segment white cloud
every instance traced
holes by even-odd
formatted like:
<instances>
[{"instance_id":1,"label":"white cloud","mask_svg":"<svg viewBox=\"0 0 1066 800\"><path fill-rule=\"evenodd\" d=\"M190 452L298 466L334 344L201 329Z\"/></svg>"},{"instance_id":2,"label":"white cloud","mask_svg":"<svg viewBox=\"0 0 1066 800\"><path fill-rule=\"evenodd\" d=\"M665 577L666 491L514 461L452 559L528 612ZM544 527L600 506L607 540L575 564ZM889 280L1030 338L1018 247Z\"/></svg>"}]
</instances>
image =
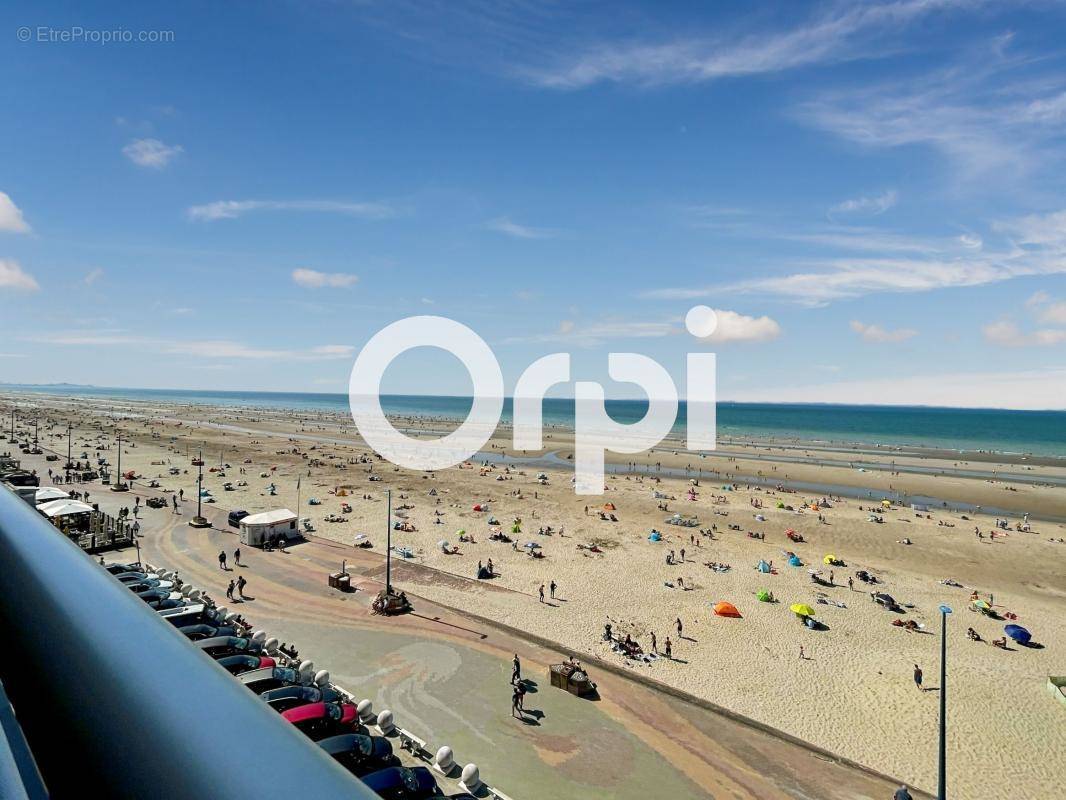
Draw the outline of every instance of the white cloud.
<instances>
[{"instance_id":1,"label":"white cloud","mask_svg":"<svg viewBox=\"0 0 1066 800\"><path fill-rule=\"evenodd\" d=\"M830 211L830 215L857 214L877 216L896 205L899 196L895 190L888 190L876 196L864 196L847 200L833 207Z\"/></svg>"},{"instance_id":2,"label":"white cloud","mask_svg":"<svg viewBox=\"0 0 1066 800\"><path fill-rule=\"evenodd\" d=\"M1001 321L984 326L982 330L985 339L992 343L1009 347L1052 346L1066 342L1066 330L1046 329L1037 329L1025 334L1015 323L1008 321Z\"/></svg>"},{"instance_id":3,"label":"white cloud","mask_svg":"<svg viewBox=\"0 0 1066 800\"><path fill-rule=\"evenodd\" d=\"M530 239L542 239L555 237L558 232L550 229L542 228L536 228L516 223L505 216L486 222L486 228L515 238Z\"/></svg>"},{"instance_id":4,"label":"white cloud","mask_svg":"<svg viewBox=\"0 0 1066 800\"><path fill-rule=\"evenodd\" d=\"M874 37L881 39L904 28L914 20L939 10L975 5L965 0L898 0L890 3L864 3L847 6L836 5L827 13L789 30L747 36L731 34L705 38L691 38L651 44L642 42L600 46L574 55L568 53L561 55L554 65L520 70L525 78L540 86L561 89L577 89L601 82L633 83L646 86L702 82L731 77L766 74L818 64L835 63L878 56L883 51L874 44Z\"/></svg>"},{"instance_id":5,"label":"white cloud","mask_svg":"<svg viewBox=\"0 0 1066 800\"><path fill-rule=\"evenodd\" d=\"M1026 301L1025 305L1030 308L1040 306L1050 301L1050 296L1045 290L1038 290L1031 295Z\"/></svg>"},{"instance_id":6,"label":"white cloud","mask_svg":"<svg viewBox=\"0 0 1066 800\"><path fill-rule=\"evenodd\" d=\"M31 291L39 290L39 285L32 275L26 273L16 261L9 259L0 259L0 288L10 288Z\"/></svg>"},{"instance_id":7,"label":"white cloud","mask_svg":"<svg viewBox=\"0 0 1066 800\"><path fill-rule=\"evenodd\" d=\"M101 268L94 268L87 273L83 279L83 283L87 286L90 286L97 282L104 274L104 270Z\"/></svg>"},{"instance_id":8,"label":"white cloud","mask_svg":"<svg viewBox=\"0 0 1066 800\"><path fill-rule=\"evenodd\" d=\"M779 323L767 316L755 317L743 315L731 310L713 309L717 320L717 325L711 335L701 340L714 343L761 342L774 340L781 334Z\"/></svg>"},{"instance_id":9,"label":"white cloud","mask_svg":"<svg viewBox=\"0 0 1066 800\"><path fill-rule=\"evenodd\" d=\"M347 288L356 284L359 279L357 275L346 273L326 273L304 268L294 269L291 275L292 279L296 284L306 288Z\"/></svg>"},{"instance_id":10,"label":"white cloud","mask_svg":"<svg viewBox=\"0 0 1066 800\"><path fill-rule=\"evenodd\" d=\"M1048 369L1016 372L1002 371L979 373L953 373L935 372L923 375L898 375L880 378L832 382L823 379L807 385L778 384L770 388L738 394L728 399L751 402L786 402L847 404L920 405L967 408L1066 409L1066 367L1052 367Z\"/></svg>"},{"instance_id":11,"label":"white cloud","mask_svg":"<svg viewBox=\"0 0 1066 800\"><path fill-rule=\"evenodd\" d=\"M15 204L8 194L0 191L0 231L15 233L27 233L31 230L29 225L26 223L21 211Z\"/></svg>"},{"instance_id":12,"label":"white cloud","mask_svg":"<svg viewBox=\"0 0 1066 800\"><path fill-rule=\"evenodd\" d=\"M165 167L177 156L184 151L181 145L167 145L158 139L150 138L133 140L123 148L122 152L134 163L142 167L161 169Z\"/></svg>"},{"instance_id":13,"label":"white cloud","mask_svg":"<svg viewBox=\"0 0 1066 800\"><path fill-rule=\"evenodd\" d=\"M1061 302L1050 303L1039 311L1038 319L1041 323L1053 325L1062 325L1066 326L1066 302Z\"/></svg>"},{"instance_id":14,"label":"white cloud","mask_svg":"<svg viewBox=\"0 0 1066 800\"><path fill-rule=\"evenodd\" d=\"M873 343L895 343L905 341L917 335L917 330L905 328L890 330L875 324L868 325L854 319L850 324L851 329L855 332L865 341Z\"/></svg>"},{"instance_id":15,"label":"white cloud","mask_svg":"<svg viewBox=\"0 0 1066 800\"><path fill-rule=\"evenodd\" d=\"M190 207L187 211L188 218L198 221L211 221L236 218L251 212L260 211L290 211L334 213L368 219L385 219L396 215L396 210L388 204L371 202L354 203L319 200L287 201L263 200L224 200Z\"/></svg>"}]
</instances>

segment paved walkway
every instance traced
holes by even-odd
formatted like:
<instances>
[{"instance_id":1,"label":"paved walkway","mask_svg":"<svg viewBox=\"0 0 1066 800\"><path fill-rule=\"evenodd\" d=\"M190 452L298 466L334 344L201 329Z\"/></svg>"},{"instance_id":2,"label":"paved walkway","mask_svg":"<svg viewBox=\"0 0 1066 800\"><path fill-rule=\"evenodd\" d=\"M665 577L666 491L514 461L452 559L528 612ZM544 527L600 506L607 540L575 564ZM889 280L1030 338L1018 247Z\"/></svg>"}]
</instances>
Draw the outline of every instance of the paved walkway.
<instances>
[{"instance_id":1,"label":"paved walkway","mask_svg":"<svg viewBox=\"0 0 1066 800\"><path fill-rule=\"evenodd\" d=\"M232 550L239 545L235 530L225 526L225 509L203 507L215 529L197 530L187 526L196 504L184 503L185 516L147 508L141 515L141 552L146 561L180 571L182 577L224 603L226 584L240 572L248 581L249 602L231 605L256 626L298 647L302 656L331 671L333 680L358 696L372 699L376 710L390 708L398 724L427 740L432 748L450 744L459 763L476 762L484 779L517 800L540 798L644 800L649 797L757 799L888 800L897 784L778 735L631 676L589 664L599 688L599 701L582 700L548 685L547 665L563 660L567 652L483 620L411 595L416 613L394 619L371 615L368 603L382 586L383 556L318 539L293 546L283 553L242 548L243 568L232 568ZM510 716L510 661L515 652L522 659L523 675L537 683L525 706L537 714L523 723ZM327 588L327 573L338 570L345 558L358 590L348 596ZM108 512L132 503L131 495L113 495L96 484L92 499ZM221 548L229 553L231 570L223 573L216 560ZM394 570L394 583L404 589L405 563ZM108 559L134 558L132 549L108 554Z\"/></svg>"}]
</instances>

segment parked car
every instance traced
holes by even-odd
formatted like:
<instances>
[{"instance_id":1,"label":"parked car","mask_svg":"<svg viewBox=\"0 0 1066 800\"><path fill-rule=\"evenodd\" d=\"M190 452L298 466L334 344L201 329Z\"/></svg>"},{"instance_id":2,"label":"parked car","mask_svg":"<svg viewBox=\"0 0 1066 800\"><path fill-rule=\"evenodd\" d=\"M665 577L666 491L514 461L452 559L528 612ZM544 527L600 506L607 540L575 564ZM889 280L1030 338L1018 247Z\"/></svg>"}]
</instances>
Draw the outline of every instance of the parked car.
<instances>
[{"instance_id":1,"label":"parked car","mask_svg":"<svg viewBox=\"0 0 1066 800\"><path fill-rule=\"evenodd\" d=\"M233 675L238 675L248 671L274 667L276 663L274 659L269 657L246 654L238 654L226 656L216 659L217 663Z\"/></svg>"},{"instance_id":2,"label":"parked car","mask_svg":"<svg viewBox=\"0 0 1066 800\"><path fill-rule=\"evenodd\" d=\"M440 795L434 776L427 767L408 768L404 767L390 767L361 777L362 782L384 800L422 800Z\"/></svg>"},{"instance_id":3,"label":"parked car","mask_svg":"<svg viewBox=\"0 0 1066 800\"><path fill-rule=\"evenodd\" d=\"M243 518L249 515L249 512L245 510L234 510L229 513L228 518L228 525L235 528L240 528L240 523Z\"/></svg>"},{"instance_id":4,"label":"parked car","mask_svg":"<svg viewBox=\"0 0 1066 800\"><path fill-rule=\"evenodd\" d=\"M282 713L282 717L295 726L314 741L341 734L357 732L356 727L361 728L358 723L358 714L355 706L348 703L336 703L316 702L296 707Z\"/></svg>"},{"instance_id":5,"label":"parked car","mask_svg":"<svg viewBox=\"0 0 1066 800\"><path fill-rule=\"evenodd\" d=\"M197 641L215 637L237 636L237 629L233 627L227 626L217 627L213 625L205 623L200 623L181 626L178 630L189 639L193 641Z\"/></svg>"},{"instance_id":6,"label":"parked car","mask_svg":"<svg viewBox=\"0 0 1066 800\"><path fill-rule=\"evenodd\" d=\"M216 636L193 642L196 647L214 658L242 653L255 654L262 650L262 645L246 637L226 636Z\"/></svg>"},{"instance_id":7,"label":"parked car","mask_svg":"<svg viewBox=\"0 0 1066 800\"><path fill-rule=\"evenodd\" d=\"M275 667L271 669L261 669L241 675L238 680L257 694L272 689L290 685L297 685L304 683L297 670L284 667Z\"/></svg>"},{"instance_id":8,"label":"parked car","mask_svg":"<svg viewBox=\"0 0 1066 800\"><path fill-rule=\"evenodd\" d=\"M260 693L260 698L278 712L283 712L292 708L309 703L322 702L337 702L342 700L342 696L334 689L328 687L320 688L316 686L286 686L273 689Z\"/></svg>"},{"instance_id":9,"label":"parked car","mask_svg":"<svg viewBox=\"0 0 1066 800\"><path fill-rule=\"evenodd\" d=\"M356 777L361 777L376 771L399 765L399 759L394 755L391 742L383 737L375 737L359 734L344 734L321 740L318 745Z\"/></svg>"}]
</instances>

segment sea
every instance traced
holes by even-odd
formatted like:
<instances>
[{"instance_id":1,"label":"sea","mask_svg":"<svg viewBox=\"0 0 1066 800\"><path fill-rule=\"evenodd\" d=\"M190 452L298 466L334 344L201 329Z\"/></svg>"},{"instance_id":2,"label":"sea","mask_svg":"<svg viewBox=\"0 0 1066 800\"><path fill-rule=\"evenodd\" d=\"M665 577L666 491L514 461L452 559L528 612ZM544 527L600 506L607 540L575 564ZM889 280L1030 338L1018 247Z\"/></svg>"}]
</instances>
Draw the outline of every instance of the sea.
<instances>
[{"instance_id":1,"label":"sea","mask_svg":"<svg viewBox=\"0 0 1066 800\"><path fill-rule=\"evenodd\" d=\"M719 441L750 441L783 444L890 446L1066 457L1066 411L1029 411L897 406L719 402L717 412ZM73 386L24 386L4 384L0 390L61 396L153 402L348 413L348 394L116 388ZM468 414L472 401L470 397L403 395L384 395L381 408L391 417L416 417L445 420L460 420ZM572 429L574 422L574 400L548 397L543 402L543 418L545 426ZM639 421L647 411L646 400L606 400L606 411L614 421L623 424ZM686 408L681 402L673 434L684 436ZM512 402L505 400L501 422L511 422Z\"/></svg>"}]
</instances>

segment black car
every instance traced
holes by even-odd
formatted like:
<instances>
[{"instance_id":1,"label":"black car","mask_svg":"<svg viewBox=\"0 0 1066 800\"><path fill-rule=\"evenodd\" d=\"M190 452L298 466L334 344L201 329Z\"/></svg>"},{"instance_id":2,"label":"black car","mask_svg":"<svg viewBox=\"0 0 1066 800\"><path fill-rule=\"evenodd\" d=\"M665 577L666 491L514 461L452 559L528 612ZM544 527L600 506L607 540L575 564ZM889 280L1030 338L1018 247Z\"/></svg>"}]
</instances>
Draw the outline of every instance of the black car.
<instances>
[{"instance_id":1,"label":"black car","mask_svg":"<svg viewBox=\"0 0 1066 800\"><path fill-rule=\"evenodd\" d=\"M243 518L249 515L249 512L245 510L234 510L229 513L228 518L228 523L231 527L238 528L240 527L240 523Z\"/></svg>"},{"instance_id":2,"label":"black car","mask_svg":"<svg viewBox=\"0 0 1066 800\"><path fill-rule=\"evenodd\" d=\"M399 766L399 759L394 755L391 742L383 737L375 737L359 734L343 734L327 738L319 742L319 746L356 777L360 777L390 767Z\"/></svg>"},{"instance_id":3,"label":"black car","mask_svg":"<svg viewBox=\"0 0 1066 800\"><path fill-rule=\"evenodd\" d=\"M258 694L277 688L293 685L308 685L297 670L285 667L274 667L270 669L257 670L254 674L249 674L241 678L240 682L246 685L249 689Z\"/></svg>"},{"instance_id":4,"label":"black car","mask_svg":"<svg viewBox=\"0 0 1066 800\"><path fill-rule=\"evenodd\" d=\"M404 767L391 767L360 777L364 784L385 800L422 800L440 795L434 776L427 767L408 768Z\"/></svg>"},{"instance_id":5,"label":"black car","mask_svg":"<svg viewBox=\"0 0 1066 800\"><path fill-rule=\"evenodd\" d=\"M275 663L274 659L267 657L263 657L247 654L238 654L223 657L216 659L216 663L232 674L236 675L253 670L275 667Z\"/></svg>"},{"instance_id":6,"label":"black car","mask_svg":"<svg viewBox=\"0 0 1066 800\"><path fill-rule=\"evenodd\" d=\"M0 475L0 480L5 481L15 487L37 487L41 484L39 477L28 472L22 471L14 471Z\"/></svg>"},{"instance_id":7,"label":"black car","mask_svg":"<svg viewBox=\"0 0 1066 800\"><path fill-rule=\"evenodd\" d=\"M320 688L316 686L287 686L268 690L259 694L260 698L275 710L280 713L297 706L315 702L334 702L344 699L337 691L329 687Z\"/></svg>"},{"instance_id":8,"label":"black car","mask_svg":"<svg viewBox=\"0 0 1066 800\"><path fill-rule=\"evenodd\" d=\"M237 628L226 626L218 627L205 623L200 623L196 624L184 625L177 629L190 640L197 641L214 637L223 637L236 636L237 632Z\"/></svg>"},{"instance_id":9,"label":"black car","mask_svg":"<svg viewBox=\"0 0 1066 800\"><path fill-rule=\"evenodd\" d=\"M193 642L195 646L214 658L244 653L255 654L260 652L262 648L260 644L246 637L226 636L216 636Z\"/></svg>"}]
</instances>

